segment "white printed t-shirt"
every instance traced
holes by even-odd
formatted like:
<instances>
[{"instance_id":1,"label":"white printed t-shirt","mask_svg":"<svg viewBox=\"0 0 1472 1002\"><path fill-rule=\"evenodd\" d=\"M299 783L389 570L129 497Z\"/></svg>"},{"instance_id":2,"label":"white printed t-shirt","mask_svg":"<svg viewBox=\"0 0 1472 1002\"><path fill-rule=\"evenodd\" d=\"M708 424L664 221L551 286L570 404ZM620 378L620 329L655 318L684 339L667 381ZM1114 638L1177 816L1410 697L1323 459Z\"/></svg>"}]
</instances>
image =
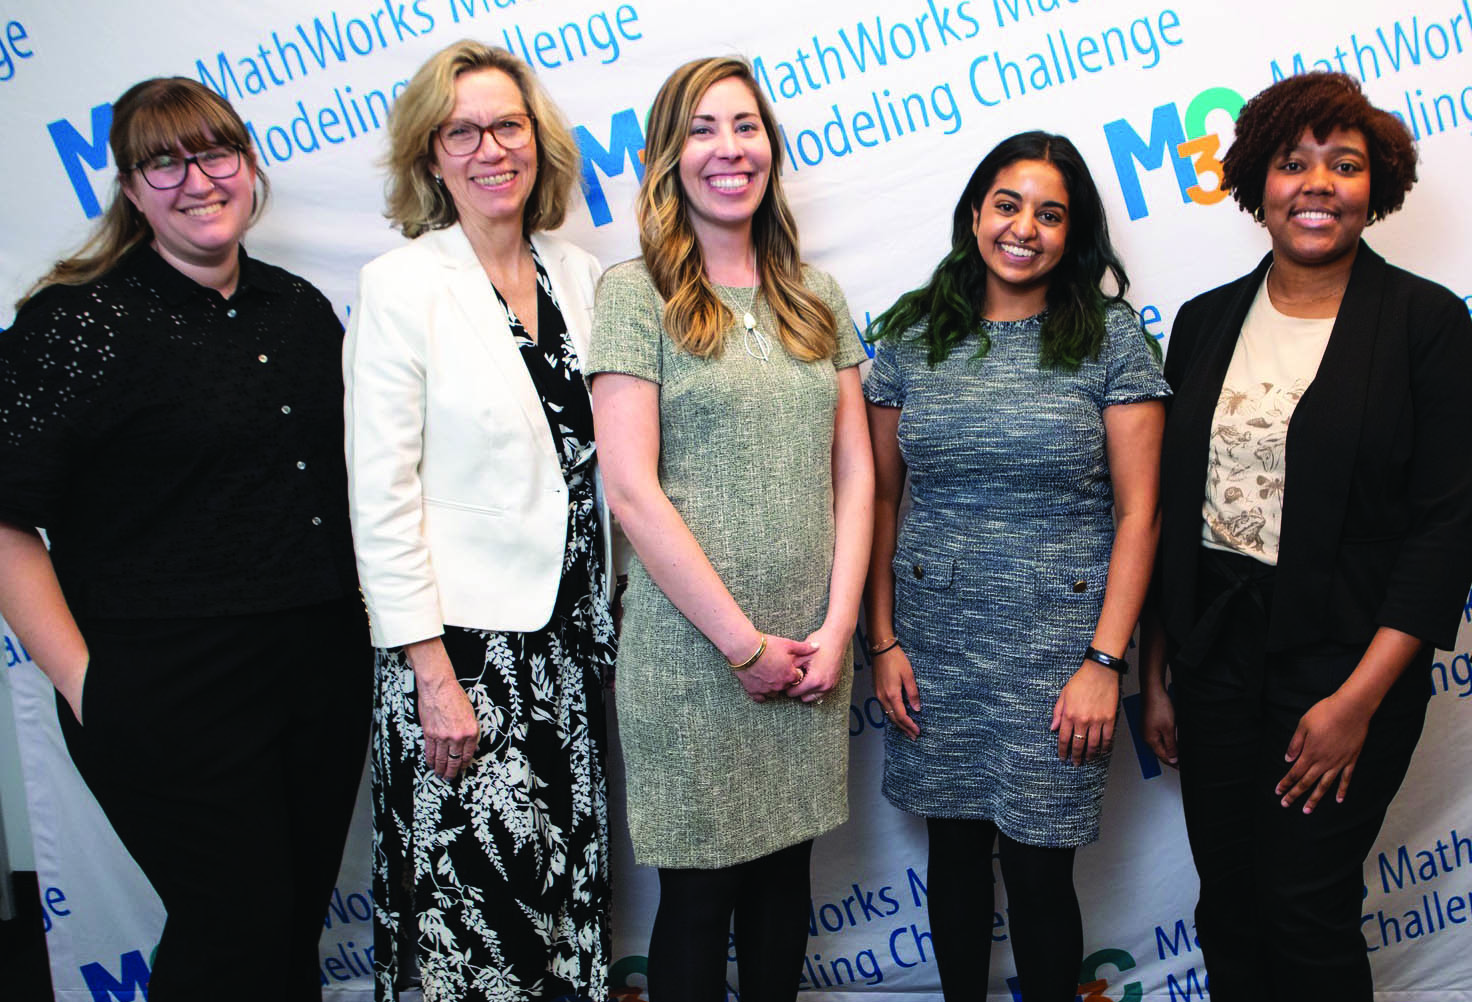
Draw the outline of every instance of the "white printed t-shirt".
<instances>
[{"instance_id":1,"label":"white printed t-shirt","mask_svg":"<svg viewBox=\"0 0 1472 1002\"><path fill-rule=\"evenodd\" d=\"M1237 552L1274 566L1277 562L1284 496L1286 439L1289 422L1297 404L1315 376L1333 328L1334 318L1297 318L1284 315L1272 305L1265 278L1246 317L1223 384L1213 420L1203 514L1203 544L1214 549Z\"/></svg>"}]
</instances>

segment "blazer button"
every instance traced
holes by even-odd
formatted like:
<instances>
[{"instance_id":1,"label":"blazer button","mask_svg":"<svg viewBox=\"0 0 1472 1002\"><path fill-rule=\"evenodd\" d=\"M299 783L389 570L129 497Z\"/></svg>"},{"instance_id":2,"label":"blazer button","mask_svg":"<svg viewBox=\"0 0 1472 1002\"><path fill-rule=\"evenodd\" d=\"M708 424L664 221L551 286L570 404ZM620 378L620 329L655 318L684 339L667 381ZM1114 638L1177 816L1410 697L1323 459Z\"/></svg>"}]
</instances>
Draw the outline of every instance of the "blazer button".
<instances>
[{"instance_id":1,"label":"blazer button","mask_svg":"<svg viewBox=\"0 0 1472 1002\"><path fill-rule=\"evenodd\" d=\"M923 566L919 564L915 564L913 567L913 574L916 579L923 579L925 575Z\"/></svg>"},{"instance_id":2,"label":"blazer button","mask_svg":"<svg viewBox=\"0 0 1472 1002\"><path fill-rule=\"evenodd\" d=\"M1075 593L1082 593L1086 591L1087 587L1087 582L1082 579L1077 579L1072 585L1072 591Z\"/></svg>"}]
</instances>

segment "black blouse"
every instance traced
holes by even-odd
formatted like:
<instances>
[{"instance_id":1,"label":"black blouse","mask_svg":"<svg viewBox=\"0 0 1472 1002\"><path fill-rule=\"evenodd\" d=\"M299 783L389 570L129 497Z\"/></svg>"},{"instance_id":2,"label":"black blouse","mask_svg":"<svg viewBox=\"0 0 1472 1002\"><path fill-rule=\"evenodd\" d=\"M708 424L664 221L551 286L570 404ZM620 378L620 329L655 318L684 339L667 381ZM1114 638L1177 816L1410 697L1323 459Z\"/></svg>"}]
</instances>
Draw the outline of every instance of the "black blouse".
<instances>
[{"instance_id":1,"label":"black blouse","mask_svg":"<svg viewBox=\"0 0 1472 1002\"><path fill-rule=\"evenodd\" d=\"M305 280L242 254L239 285L229 300L189 279L145 246L133 251L111 272L83 286L50 286L26 303L0 339L0 520L47 529L53 563L73 613L80 617L208 616L278 610L352 595L357 587L347 512L342 410L341 325L324 296Z\"/></svg>"}]
</instances>

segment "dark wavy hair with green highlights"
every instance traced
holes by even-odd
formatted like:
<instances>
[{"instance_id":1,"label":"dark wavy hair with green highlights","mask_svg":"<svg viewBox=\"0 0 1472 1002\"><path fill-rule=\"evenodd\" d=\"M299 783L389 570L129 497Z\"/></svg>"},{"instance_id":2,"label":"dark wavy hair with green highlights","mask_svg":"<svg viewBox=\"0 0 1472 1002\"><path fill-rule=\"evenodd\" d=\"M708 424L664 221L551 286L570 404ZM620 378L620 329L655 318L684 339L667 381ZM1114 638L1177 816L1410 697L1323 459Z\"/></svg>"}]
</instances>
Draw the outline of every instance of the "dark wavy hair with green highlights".
<instances>
[{"instance_id":1,"label":"dark wavy hair with green highlights","mask_svg":"<svg viewBox=\"0 0 1472 1002\"><path fill-rule=\"evenodd\" d=\"M929 366L937 365L972 333L980 335L976 358L986 356L991 342L982 326L988 272L978 248L972 222L1002 169L1020 161L1042 161L1058 169L1068 194L1068 229L1064 253L1050 276L1040 342L1040 363L1046 367L1073 371L1087 358L1096 358L1105 339L1105 308L1112 303L1123 303L1128 281L1124 267L1113 247L1098 189L1079 151L1065 136L1030 130L1004 140L981 160L966 186L954 210L952 246L925 286L906 293L869 325L867 340L899 340L918 326L918 337L926 343ZM1106 272L1111 274L1116 291L1107 296L1100 287ZM1142 332L1157 360L1159 347Z\"/></svg>"}]
</instances>

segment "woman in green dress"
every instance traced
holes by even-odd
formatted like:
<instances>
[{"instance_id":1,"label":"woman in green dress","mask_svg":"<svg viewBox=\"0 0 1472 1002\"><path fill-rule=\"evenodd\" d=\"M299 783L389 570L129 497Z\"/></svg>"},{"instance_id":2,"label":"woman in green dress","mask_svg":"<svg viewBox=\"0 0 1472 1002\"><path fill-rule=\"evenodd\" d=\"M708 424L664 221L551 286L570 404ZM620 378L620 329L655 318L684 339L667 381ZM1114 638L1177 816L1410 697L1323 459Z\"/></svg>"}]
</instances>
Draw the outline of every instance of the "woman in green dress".
<instances>
[{"instance_id":1,"label":"woman in green dress","mask_svg":"<svg viewBox=\"0 0 1472 1002\"><path fill-rule=\"evenodd\" d=\"M732 916L741 996L778 1002L795 998L806 945L811 839L845 821L850 652L869 548L872 467L857 364L865 358L840 290L828 275L800 264L794 222L778 182L782 156L773 115L742 60L701 59L677 69L658 92L647 123L646 172L637 203L643 257L611 268L598 289L590 365L595 423L610 505L636 551L625 602L616 699L628 784L628 814L636 859L660 869L661 897L648 952L652 1002L723 1000Z\"/></svg>"}]
</instances>

